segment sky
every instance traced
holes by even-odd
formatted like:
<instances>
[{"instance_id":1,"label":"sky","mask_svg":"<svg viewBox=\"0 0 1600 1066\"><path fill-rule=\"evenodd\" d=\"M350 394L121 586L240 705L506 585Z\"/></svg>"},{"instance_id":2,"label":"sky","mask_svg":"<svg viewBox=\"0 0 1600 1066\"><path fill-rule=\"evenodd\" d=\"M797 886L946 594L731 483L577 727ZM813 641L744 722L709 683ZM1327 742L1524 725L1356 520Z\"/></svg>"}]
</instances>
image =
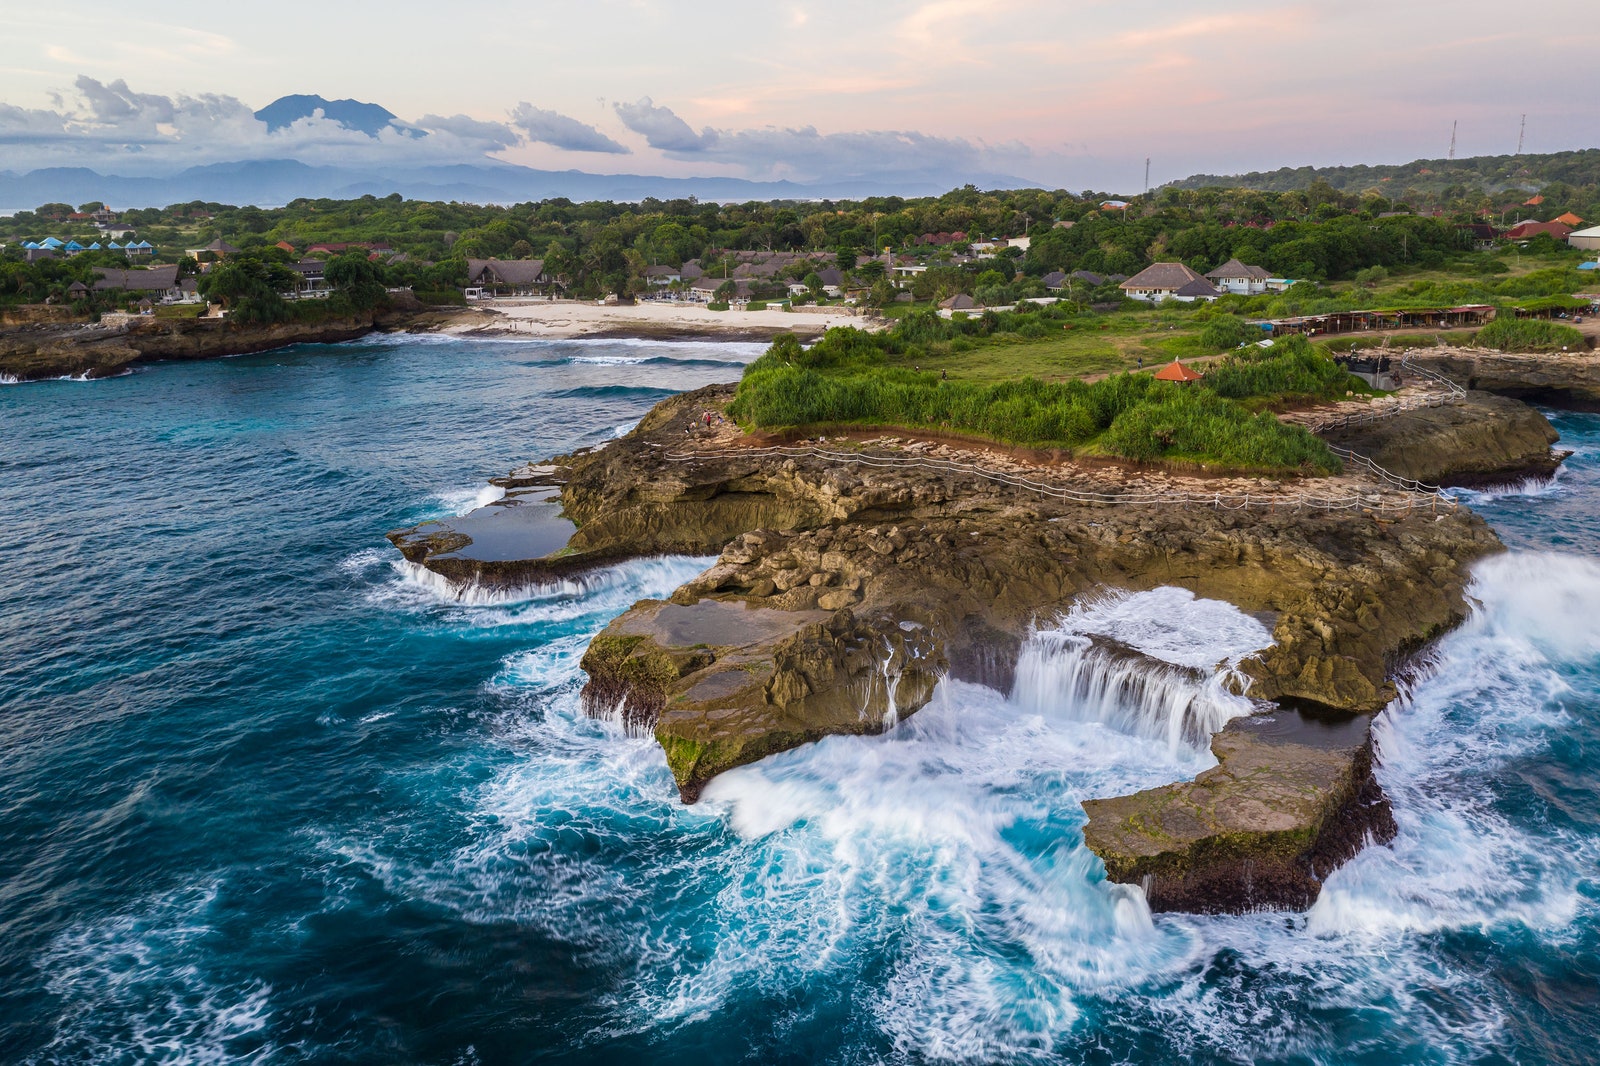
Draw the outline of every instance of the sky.
<instances>
[{"instance_id":1,"label":"sky","mask_svg":"<svg viewBox=\"0 0 1600 1066\"><path fill-rule=\"evenodd\" d=\"M1524 113L1527 153L1600 144L1591 61L1600 49L1600 23L1587 0L1545 0L1533 11L1480 0L1350 0L1227 6L1187 0L786 0L731 6L663 0L447 5L406 0L326 0L311 7L238 0L216 5L141 8L84 0L67 7L0 0L0 172L70 164L118 174L157 174L199 163L282 157L313 163L441 163L498 159L549 170L819 181L887 173L951 179L1004 174L1049 187L1139 192L1148 156L1152 185L1198 173L1444 157L1456 121L1459 156L1513 152ZM312 118L271 134L250 112L292 92L379 103L408 125L373 138Z\"/></svg>"}]
</instances>

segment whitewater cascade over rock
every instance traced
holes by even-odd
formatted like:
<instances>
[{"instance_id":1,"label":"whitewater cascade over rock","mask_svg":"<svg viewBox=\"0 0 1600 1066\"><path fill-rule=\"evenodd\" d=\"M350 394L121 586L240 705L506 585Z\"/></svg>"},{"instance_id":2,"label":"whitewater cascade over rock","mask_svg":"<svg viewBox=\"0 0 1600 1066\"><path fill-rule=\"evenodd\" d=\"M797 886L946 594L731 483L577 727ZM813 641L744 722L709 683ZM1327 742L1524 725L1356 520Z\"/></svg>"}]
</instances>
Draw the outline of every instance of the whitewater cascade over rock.
<instances>
[{"instance_id":1,"label":"whitewater cascade over rock","mask_svg":"<svg viewBox=\"0 0 1600 1066\"><path fill-rule=\"evenodd\" d=\"M1119 731L1162 742L1174 754L1182 747L1202 749L1229 721L1257 710L1242 694L1250 680L1237 669L1240 660L1272 643L1267 627L1222 601L1198 599L1185 589L1165 587L1138 594L1113 593L1090 599L1061 618L1059 628L1037 630L1021 647L1011 699L1020 707L1038 714L1061 713L1075 720L1098 722Z\"/></svg>"}]
</instances>

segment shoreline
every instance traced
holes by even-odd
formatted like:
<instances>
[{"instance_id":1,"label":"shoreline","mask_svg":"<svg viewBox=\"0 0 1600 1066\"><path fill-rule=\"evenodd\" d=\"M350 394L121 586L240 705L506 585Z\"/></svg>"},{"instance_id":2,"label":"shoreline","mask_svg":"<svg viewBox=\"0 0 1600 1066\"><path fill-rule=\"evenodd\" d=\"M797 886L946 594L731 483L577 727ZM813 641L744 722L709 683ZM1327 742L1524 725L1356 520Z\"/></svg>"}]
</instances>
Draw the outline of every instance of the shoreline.
<instances>
[{"instance_id":1,"label":"shoreline","mask_svg":"<svg viewBox=\"0 0 1600 1066\"><path fill-rule=\"evenodd\" d=\"M486 334L527 336L531 339L751 340L764 342L783 332L812 337L838 325L873 330L884 329L888 321L844 308L819 308L791 311L778 309L713 311L698 303L644 302L629 305L574 301L531 300L527 301L501 301L464 309L434 332L457 335Z\"/></svg>"}]
</instances>

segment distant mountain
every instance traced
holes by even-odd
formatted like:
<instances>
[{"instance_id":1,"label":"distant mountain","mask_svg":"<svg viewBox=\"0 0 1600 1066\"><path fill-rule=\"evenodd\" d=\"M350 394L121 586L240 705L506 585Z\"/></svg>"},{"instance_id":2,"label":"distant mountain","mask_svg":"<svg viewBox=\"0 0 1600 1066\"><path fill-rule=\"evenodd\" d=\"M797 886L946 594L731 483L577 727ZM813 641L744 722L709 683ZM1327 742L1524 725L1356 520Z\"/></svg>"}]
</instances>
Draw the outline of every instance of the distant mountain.
<instances>
[{"instance_id":1,"label":"distant mountain","mask_svg":"<svg viewBox=\"0 0 1600 1066\"><path fill-rule=\"evenodd\" d=\"M282 97L254 113L256 118L266 123L270 132L283 128L302 118L310 117L320 109L326 118L336 121L347 128L375 136L388 125L401 125L394 114L379 105L348 99L330 101L318 95L295 94Z\"/></svg>"},{"instance_id":2,"label":"distant mountain","mask_svg":"<svg viewBox=\"0 0 1600 1066\"><path fill-rule=\"evenodd\" d=\"M808 184L785 181L764 182L733 178L673 178L644 175L600 175L577 171L547 171L500 163L389 167L312 166L292 160L260 160L193 167L167 177L127 177L101 174L86 168L51 168L19 174L0 171L0 210L26 209L41 203L103 201L118 208L155 207L198 201L240 205L279 206L299 198L344 198L397 193L409 199L505 204L563 197L576 201L601 200L631 202L650 197L666 199L692 196L709 201L846 198L937 195L967 182L983 188L1024 188L1038 185L1013 176L980 173L937 180L918 174L889 174Z\"/></svg>"},{"instance_id":3,"label":"distant mountain","mask_svg":"<svg viewBox=\"0 0 1600 1066\"><path fill-rule=\"evenodd\" d=\"M1600 184L1600 148L1546 154L1486 156L1451 159L1418 160L1406 164L1284 168L1275 171L1228 175L1198 175L1168 184L1187 190L1208 187L1244 188L1274 192L1301 191L1318 179L1341 191L1358 193L1375 188L1392 198L1410 189L1420 193L1435 193L1456 184L1490 194L1512 189L1535 190L1555 181L1580 187Z\"/></svg>"}]
</instances>

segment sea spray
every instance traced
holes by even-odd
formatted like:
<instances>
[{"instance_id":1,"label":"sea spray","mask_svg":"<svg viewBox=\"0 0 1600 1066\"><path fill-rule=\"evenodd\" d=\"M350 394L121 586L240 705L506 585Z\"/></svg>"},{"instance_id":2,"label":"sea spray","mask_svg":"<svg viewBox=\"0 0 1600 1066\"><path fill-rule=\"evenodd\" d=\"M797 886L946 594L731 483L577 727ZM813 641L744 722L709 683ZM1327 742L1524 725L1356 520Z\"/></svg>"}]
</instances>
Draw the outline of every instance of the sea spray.
<instances>
[{"instance_id":1,"label":"sea spray","mask_svg":"<svg viewBox=\"0 0 1600 1066\"><path fill-rule=\"evenodd\" d=\"M1315 932L1429 931L1485 924L1559 930L1582 908L1584 871L1600 866L1600 842L1563 817L1550 818L1534 832L1518 829L1486 781L1510 764L1525 778L1545 772L1535 767L1556 738L1576 726L1573 714L1594 714L1595 694L1574 689L1572 674L1590 674L1600 662L1600 562L1546 553L1511 553L1478 563L1469 592L1476 604L1467 622L1444 638L1426 673L1374 723L1378 776L1392 802L1400 833L1389 849L1370 849L1333 875L1309 917ZM1556 793L1557 803L1586 801Z\"/></svg>"}]
</instances>

